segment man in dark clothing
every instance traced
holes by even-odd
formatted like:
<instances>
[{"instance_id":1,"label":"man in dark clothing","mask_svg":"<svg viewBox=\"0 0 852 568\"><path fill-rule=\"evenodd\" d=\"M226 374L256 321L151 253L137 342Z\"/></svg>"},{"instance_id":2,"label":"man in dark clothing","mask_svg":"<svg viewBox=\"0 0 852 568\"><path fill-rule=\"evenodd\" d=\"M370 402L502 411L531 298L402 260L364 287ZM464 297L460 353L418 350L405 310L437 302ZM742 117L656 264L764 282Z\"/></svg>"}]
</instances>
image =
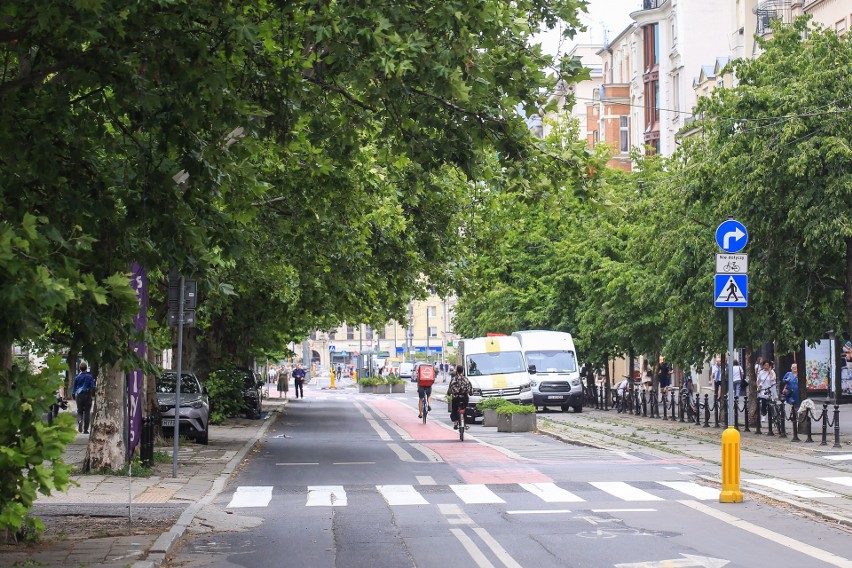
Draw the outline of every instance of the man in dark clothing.
<instances>
[{"instance_id":1,"label":"man in dark clothing","mask_svg":"<svg viewBox=\"0 0 852 568\"><path fill-rule=\"evenodd\" d=\"M665 357L660 357L660 361L658 375L658 383L660 391L662 391L669 387L671 383L671 370L668 363L665 361Z\"/></svg>"},{"instance_id":2,"label":"man in dark clothing","mask_svg":"<svg viewBox=\"0 0 852 568\"><path fill-rule=\"evenodd\" d=\"M80 363L80 372L74 379L72 387L72 398L77 402L77 414L78 432L89 433L91 414L95 384L93 376L87 372L87 367L86 363Z\"/></svg>"},{"instance_id":3,"label":"man in dark clothing","mask_svg":"<svg viewBox=\"0 0 852 568\"><path fill-rule=\"evenodd\" d=\"M294 380L296 398L304 398L303 386L306 375L305 371L298 362L295 368L292 373L292 376Z\"/></svg>"}]
</instances>

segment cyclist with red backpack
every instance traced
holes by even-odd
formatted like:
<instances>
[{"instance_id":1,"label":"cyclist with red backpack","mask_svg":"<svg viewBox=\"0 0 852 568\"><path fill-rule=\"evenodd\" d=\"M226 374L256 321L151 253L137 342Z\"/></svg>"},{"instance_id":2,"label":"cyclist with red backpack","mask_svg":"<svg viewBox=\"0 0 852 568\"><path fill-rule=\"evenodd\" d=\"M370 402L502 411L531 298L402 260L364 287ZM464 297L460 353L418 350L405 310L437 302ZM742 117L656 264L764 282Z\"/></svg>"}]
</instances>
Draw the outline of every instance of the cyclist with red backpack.
<instances>
[{"instance_id":1,"label":"cyclist with red backpack","mask_svg":"<svg viewBox=\"0 0 852 568\"><path fill-rule=\"evenodd\" d=\"M417 364L417 366L414 371L415 376L417 380L418 390L418 396L421 401L425 396L427 410L431 412L431 400L432 386L435 380L435 369L433 365L427 363ZM418 405L418 418L422 418L422 411Z\"/></svg>"}]
</instances>

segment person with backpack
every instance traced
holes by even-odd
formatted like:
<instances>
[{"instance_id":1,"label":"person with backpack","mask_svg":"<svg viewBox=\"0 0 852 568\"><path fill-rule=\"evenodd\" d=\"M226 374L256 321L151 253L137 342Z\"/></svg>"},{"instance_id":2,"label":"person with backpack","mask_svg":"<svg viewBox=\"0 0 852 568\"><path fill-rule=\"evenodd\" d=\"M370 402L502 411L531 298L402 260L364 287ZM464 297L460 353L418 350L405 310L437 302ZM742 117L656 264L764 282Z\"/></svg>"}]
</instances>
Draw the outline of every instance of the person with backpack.
<instances>
[{"instance_id":1,"label":"person with backpack","mask_svg":"<svg viewBox=\"0 0 852 568\"><path fill-rule=\"evenodd\" d=\"M451 421L454 423L454 429L458 429L459 410L468 406L469 398L473 391L472 385L469 379L465 376L463 366L457 365L455 374L448 385L448 392L452 397ZM465 425L466 430L469 427Z\"/></svg>"},{"instance_id":2,"label":"person with backpack","mask_svg":"<svg viewBox=\"0 0 852 568\"><path fill-rule=\"evenodd\" d=\"M425 397L428 411L431 411L431 402L432 386L435 380L435 367L427 363L418 364L415 370L415 377L417 380L419 401ZM422 418L422 413L418 404L418 418Z\"/></svg>"},{"instance_id":3,"label":"person with backpack","mask_svg":"<svg viewBox=\"0 0 852 568\"><path fill-rule=\"evenodd\" d=\"M77 402L77 420L78 432L88 434L90 426L92 405L95 388L95 382L93 376L89 374L87 364L84 362L79 364L80 373L75 377L72 387L72 398Z\"/></svg>"},{"instance_id":4,"label":"person with backpack","mask_svg":"<svg viewBox=\"0 0 852 568\"><path fill-rule=\"evenodd\" d=\"M782 380L782 393L781 398L788 404L793 405L793 411L797 413L800 403L800 397L798 379L798 365L793 363L790 371L785 374Z\"/></svg>"}]
</instances>

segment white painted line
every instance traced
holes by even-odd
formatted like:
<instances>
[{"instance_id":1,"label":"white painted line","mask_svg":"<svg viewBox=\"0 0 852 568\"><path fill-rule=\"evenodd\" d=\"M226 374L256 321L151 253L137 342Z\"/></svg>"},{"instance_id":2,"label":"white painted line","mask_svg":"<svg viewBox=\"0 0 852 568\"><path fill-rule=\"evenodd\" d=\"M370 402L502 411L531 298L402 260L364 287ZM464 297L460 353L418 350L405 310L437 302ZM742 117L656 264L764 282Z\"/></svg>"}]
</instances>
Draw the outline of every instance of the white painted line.
<instances>
[{"instance_id":1,"label":"white painted line","mask_svg":"<svg viewBox=\"0 0 852 568\"><path fill-rule=\"evenodd\" d=\"M436 485L436 483L434 479L430 476L416 476L416 479L419 485Z\"/></svg>"},{"instance_id":2,"label":"white painted line","mask_svg":"<svg viewBox=\"0 0 852 568\"><path fill-rule=\"evenodd\" d=\"M402 447L395 443L390 443L386 445L398 456L401 461L406 462L416 463L416 460L406 451Z\"/></svg>"},{"instance_id":3,"label":"white painted line","mask_svg":"<svg viewBox=\"0 0 852 568\"><path fill-rule=\"evenodd\" d=\"M622 500L629 501L662 501L663 499L623 482L590 482L591 485Z\"/></svg>"},{"instance_id":4,"label":"white painted line","mask_svg":"<svg viewBox=\"0 0 852 568\"><path fill-rule=\"evenodd\" d=\"M613 513L636 512L656 512L658 509L650 508L615 508L613 509L591 509L592 512L597 513Z\"/></svg>"},{"instance_id":5,"label":"white painted line","mask_svg":"<svg viewBox=\"0 0 852 568\"><path fill-rule=\"evenodd\" d=\"M520 486L544 501L548 503L575 502L583 502L583 499L572 493L559 487L554 483L521 483Z\"/></svg>"},{"instance_id":6,"label":"white painted line","mask_svg":"<svg viewBox=\"0 0 852 568\"><path fill-rule=\"evenodd\" d=\"M445 516L456 515L464 515L464 513L460 506L456 504L438 504L439 511Z\"/></svg>"},{"instance_id":7,"label":"white painted line","mask_svg":"<svg viewBox=\"0 0 852 568\"><path fill-rule=\"evenodd\" d=\"M530 514L528 515L549 514L568 514L572 511L565 509L554 509L552 510L510 510L506 511L507 514L512 515L523 515Z\"/></svg>"},{"instance_id":8,"label":"white painted line","mask_svg":"<svg viewBox=\"0 0 852 568\"><path fill-rule=\"evenodd\" d=\"M659 484L676 490L698 500L718 500L720 494L720 490L701 485L696 483L678 481L670 482L658 481Z\"/></svg>"},{"instance_id":9,"label":"white painted line","mask_svg":"<svg viewBox=\"0 0 852 568\"><path fill-rule=\"evenodd\" d=\"M507 568L523 568L519 563L515 561L499 543L499 542L490 535L487 530L481 527L477 527L473 529L480 538L491 550L502 564Z\"/></svg>"},{"instance_id":10,"label":"white painted line","mask_svg":"<svg viewBox=\"0 0 852 568\"><path fill-rule=\"evenodd\" d=\"M333 462L333 465L373 465L377 462L371 461L363 461L359 462L355 461L357 462Z\"/></svg>"},{"instance_id":11,"label":"white painted line","mask_svg":"<svg viewBox=\"0 0 852 568\"><path fill-rule=\"evenodd\" d=\"M390 441L392 438L365 409L362 405L356 403L356 407L362 415L366 419L368 423L376 432L382 440L386 441Z\"/></svg>"},{"instance_id":12,"label":"white painted line","mask_svg":"<svg viewBox=\"0 0 852 568\"><path fill-rule=\"evenodd\" d=\"M822 456L826 459L836 461L847 461L852 460L852 454L845 454L841 455L830 455Z\"/></svg>"},{"instance_id":13,"label":"white painted line","mask_svg":"<svg viewBox=\"0 0 852 568\"><path fill-rule=\"evenodd\" d=\"M272 497L273 486L238 486L227 508L267 507Z\"/></svg>"},{"instance_id":14,"label":"white painted line","mask_svg":"<svg viewBox=\"0 0 852 568\"><path fill-rule=\"evenodd\" d=\"M724 512L717 510L706 505L695 501L679 501L681 504L712 517L718 520L761 537L795 551L840 568L852 568L852 561L808 544L795 540L790 537L753 524L749 522Z\"/></svg>"},{"instance_id":15,"label":"white painted line","mask_svg":"<svg viewBox=\"0 0 852 568\"><path fill-rule=\"evenodd\" d=\"M456 494L463 501L467 504L486 504L505 503L505 501L495 494L485 484L466 484L464 485L450 485L450 487Z\"/></svg>"},{"instance_id":16,"label":"white painted line","mask_svg":"<svg viewBox=\"0 0 852 568\"><path fill-rule=\"evenodd\" d=\"M470 537L466 535L462 529L454 528L450 529L450 531L459 541L479 568L495 568L493 564L488 560L484 554L476 545Z\"/></svg>"},{"instance_id":17,"label":"white painted line","mask_svg":"<svg viewBox=\"0 0 852 568\"><path fill-rule=\"evenodd\" d=\"M390 506L407 505L427 505L429 504L412 485L376 485L377 489L382 495Z\"/></svg>"},{"instance_id":18,"label":"white painted line","mask_svg":"<svg viewBox=\"0 0 852 568\"><path fill-rule=\"evenodd\" d=\"M342 486L308 486L308 496L306 506L347 506L348 502L346 492Z\"/></svg>"},{"instance_id":19,"label":"white painted line","mask_svg":"<svg viewBox=\"0 0 852 568\"><path fill-rule=\"evenodd\" d=\"M827 481L841 485L852 487L852 477L845 476L843 477L823 477L818 479Z\"/></svg>"},{"instance_id":20,"label":"white painted line","mask_svg":"<svg viewBox=\"0 0 852 568\"><path fill-rule=\"evenodd\" d=\"M834 494L817 490L806 486L779 479L772 478L770 479L744 479L745 482L763 486L795 496L800 497L814 498L831 497L838 497Z\"/></svg>"},{"instance_id":21,"label":"white painted line","mask_svg":"<svg viewBox=\"0 0 852 568\"><path fill-rule=\"evenodd\" d=\"M410 446L424 455L428 462L435 463L443 463L444 461L442 457L437 453L430 449L418 443L411 443Z\"/></svg>"},{"instance_id":22,"label":"white painted line","mask_svg":"<svg viewBox=\"0 0 852 568\"><path fill-rule=\"evenodd\" d=\"M320 465L316 462L280 462L282 463L277 463L274 465L279 466L313 466Z\"/></svg>"}]
</instances>

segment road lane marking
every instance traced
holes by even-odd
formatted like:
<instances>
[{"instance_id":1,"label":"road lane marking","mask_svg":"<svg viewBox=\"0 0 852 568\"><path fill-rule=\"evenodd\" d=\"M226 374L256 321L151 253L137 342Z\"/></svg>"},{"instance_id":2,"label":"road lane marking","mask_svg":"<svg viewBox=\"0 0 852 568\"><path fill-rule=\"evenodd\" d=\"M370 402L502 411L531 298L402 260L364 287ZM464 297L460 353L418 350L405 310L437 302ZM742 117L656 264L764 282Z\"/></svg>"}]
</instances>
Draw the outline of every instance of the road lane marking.
<instances>
[{"instance_id":1,"label":"road lane marking","mask_svg":"<svg viewBox=\"0 0 852 568\"><path fill-rule=\"evenodd\" d=\"M826 459L836 461L847 461L852 460L852 454L845 454L841 455L832 455L822 456Z\"/></svg>"},{"instance_id":2,"label":"road lane marking","mask_svg":"<svg viewBox=\"0 0 852 568\"><path fill-rule=\"evenodd\" d=\"M695 501L684 500L679 503L737 528L751 533L795 551L840 568L852 568L852 561L816 547L796 540L790 537L756 525L742 519Z\"/></svg>"},{"instance_id":3,"label":"road lane marking","mask_svg":"<svg viewBox=\"0 0 852 568\"><path fill-rule=\"evenodd\" d=\"M591 485L607 493L625 501L662 501L663 499L623 482L590 482Z\"/></svg>"},{"instance_id":4,"label":"road lane marking","mask_svg":"<svg viewBox=\"0 0 852 568\"><path fill-rule=\"evenodd\" d=\"M674 482L658 481L659 484L678 491L698 500L718 500L720 492L719 489L712 488L695 483L689 482Z\"/></svg>"},{"instance_id":5,"label":"road lane marking","mask_svg":"<svg viewBox=\"0 0 852 568\"><path fill-rule=\"evenodd\" d=\"M559 487L554 483L520 483L521 487L548 503L577 502L583 502L583 499L572 493Z\"/></svg>"},{"instance_id":6,"label":"road lane marking","mask_svg":"<svg viewBox=\"0 0 852 568\"><path fill-rule=\"evenodd\" d=\"M306 506L347 506L348 502L346 492L342 486L308 486L308 494Z\"/></svg>"},{"instance_id":7,"label":"road lane marking","mask_svg":"<svg viewBox=\"0 0 852 568\"><path fill-rule=\"evenodd\" d=\"M369 424L379 436L383 441L389 441L392 439L385 429L381 427L378 423L366 410L361 404L356 404L356 407Z\"/></svg>"},{"instance_id":8,"label":"road lane marking","mask_svg":"<svg viewBox=\"0 0 852 568\"><path fill-rule=\"evenodd\" d=\"M515 561L499 543L499 542L490 535L487 530L481 527L476 527L473 530L495 555L506 568L523 568L519 563Z\"/></svg>"},{"instance_id":9,"label":"road lane marking","mask_svg":"<svg viewBox=\"0 0 852 568\"><path fill-rule=\"evenodd\" d=\"M817 490L803 485L794 483L779 479L744 479L745 482L763 486L783 492L793 496L810 498L833 497L838 497L834 494Z\"/></svg>"},{"instance_id":10,"label":"road lane marking","mask_svg":"<svg viewBox=\"0 0 852 568\"><path fill-rule=\"evenodd\" d=\"M395 443L390 443L386 445L398 456L401 461L406 462L417 463L417 460L406 451L402 447Z\"/></svg>"},{"instance_id":11,"label":"road lane marking","mask_svg":"<svg viewBox=\"0 0 852 568\"><path fill-rule=\"evenodd\" d=\"M478 566L482 568L495 568L493 564L488 560L484 554L476 545L470 537L461 529L455 528L451 528L450 531L459 541L476 564Z\"/></svg>"},{"instance_id":12,"label":"road lane marking","mask_svg":"<svg viewBox=\"0 0 852 568\"><path fill-rule=\"evenodd\" d=\"M423 445L418 443L411 443L410 446L414 449L422 453L429 462L439 463L443 463L445 461L443 459L438 453Z\"/></svg>"},{"instance_id":13,"label":"road lane marking","mask_svg":"<svg viewBox=\"0 0 852 568\"><path fill-rule=\"evenodd\" d=\"M275 464L277 466L314 466L319 465L318 462L280 462Z\"/></svg>"},{"instance_id":14,"label":"road lane marking","mask_svg":"<svg viewBox=\"0 0 852 568\"><path fill-rule=\"evenodd\" d=\"M352 462L333 462L333 465L373 465L377 462L371 461L356 461Z\"/></svg>"},{"instance_id":15,"label":"road lane marking","mask_svg":"<svg viewBox=\"0 0 852 568\"><path fill-rule=\"evenodd\" d=\"M612 508L610 509L591 509L591 512L598 513L611 513L634 512L656 512L658 509L650 508Z\"/></svg>"},{"instance_id":16,"label":"road lane marking","mask_svg":"<svg viewBox=\"0 0 852 568\"><path fill-rule=\"evenodd\" d=\"M468 516L464 512L458 504L439 504L438 507L440 512L447 517L448 524L455 525L475 525L474 521Z\"/></svg>"},{"instance_id":17,"label":"road lane marking","mask_svg":"<svg viewBox=\"0 0 852 568\"><path fill-rule=\"evenodd\" d=\"M823 477L819 479L846 486L852 487L852 477L846 476L842 477Z\"/></svg>"},{"instance_id":18,"label":"road lane marking","mask_svg":"<svg viewBox=\"0 0 852 568\"><path fill-rule=\"evenodd\" d=\"M455 494L467 504L488 504L505 503L505 501L495 494L485 484L475 484L461 485L455 484L449 486Z\"/></svg>"},{"instance_id":19,"label":"road lane marking","mask_svg":"<svg viewBox=\"0 0 852 568\"><path fill-rule=\"evenodd\" d=\"M262 507L267 507L272 497L273 486L238 486L230 502L225 508L239 508Z\"/></svg>"},{"instance_id":20,"label":"road lane marking","mask_svg":"<svg viewBox=\"0 0 852 568\"><path fill-rule=\"evenodd\" d=\"M566 509L554 509L552 510L507 510L506 513L510 515L523 515L530 514L528 515L547 514L567 514L572 512Z\"/></svg>"},{"instance_id":21,"label":"road lane marking","mask_svg":"<svg viewBox=\"0 0 852 568\"><path fill-rule=\"evenodd\" d=\"M376 487L390 506L405 505L429 505L428 501L411 485L377 485Z\"/></svg>"},{"instance_id":22,"label":"road lane marking","mask_svg":"<svg viewBox=\"0 0 852 568\"><path fill-rule=\"evenodd\" d=\"M436 485L436 483L432 476L416 476L416 479L419 485Z\"/></svg>"}]
</instances>

